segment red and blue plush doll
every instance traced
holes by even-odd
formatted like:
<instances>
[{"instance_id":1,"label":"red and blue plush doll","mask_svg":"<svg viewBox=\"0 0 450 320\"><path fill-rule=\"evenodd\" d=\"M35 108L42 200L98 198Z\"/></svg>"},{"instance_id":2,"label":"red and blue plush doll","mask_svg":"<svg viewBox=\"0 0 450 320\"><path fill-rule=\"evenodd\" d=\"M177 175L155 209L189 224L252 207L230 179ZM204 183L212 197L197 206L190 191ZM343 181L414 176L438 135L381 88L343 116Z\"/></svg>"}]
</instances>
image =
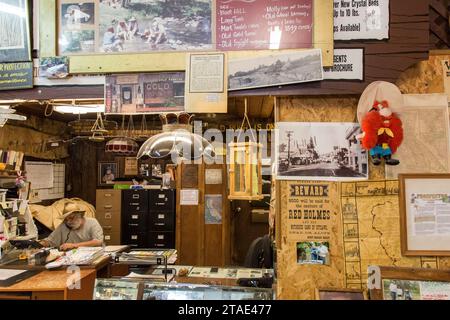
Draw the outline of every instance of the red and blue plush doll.
<instances>
[{"instance_id":1,"label":"red and blue plush doll","mask_svg":"<svg viewBox=\"0 0 450 320\"><path fill-rule=\"evenodd\" d=\"M403 141L403 133L402 122L397 114L392 112L388 101L375 101L370 111L362 118L361 128L363 132L361 141L363 148L369 151L372 161L374 165L380 165L383 158L387 165L399 165L399 160L391 158Z\"/></svg>"}]
</instances>

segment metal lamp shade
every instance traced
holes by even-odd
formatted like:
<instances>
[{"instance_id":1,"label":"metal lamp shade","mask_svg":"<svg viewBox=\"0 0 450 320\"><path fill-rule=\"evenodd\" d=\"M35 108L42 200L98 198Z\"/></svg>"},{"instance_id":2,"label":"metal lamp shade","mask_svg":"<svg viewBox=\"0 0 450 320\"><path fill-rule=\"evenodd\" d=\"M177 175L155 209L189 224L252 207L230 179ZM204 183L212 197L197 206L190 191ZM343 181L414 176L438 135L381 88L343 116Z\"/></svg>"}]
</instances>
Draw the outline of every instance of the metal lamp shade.
<instances>
[{"instance_id":1,"label":"metal lamp shade","mask_svg":"<svg viewBox=\"0 0 450 320\"><path fill-rule=\"evenodd\" d=\"M150 138L144 143L138 153L137 157L138 159L146 156L151 158L158 159L164 158L170 155L177 157L189 159L197 159L203 156L214 158L215 155L213 146L204 138L196 134L191 133L185 130L177 130L177 131L161 133Z\"/></svg>"}]
</instances>

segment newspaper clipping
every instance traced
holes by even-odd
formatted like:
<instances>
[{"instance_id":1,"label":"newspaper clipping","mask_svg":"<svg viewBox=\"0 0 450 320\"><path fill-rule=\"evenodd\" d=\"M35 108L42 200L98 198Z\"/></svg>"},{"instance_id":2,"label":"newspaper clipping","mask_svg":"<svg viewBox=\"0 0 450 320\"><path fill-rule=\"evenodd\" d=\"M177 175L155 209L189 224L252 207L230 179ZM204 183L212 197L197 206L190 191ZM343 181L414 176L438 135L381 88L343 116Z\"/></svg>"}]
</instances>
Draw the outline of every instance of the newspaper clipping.
<instances>
[{"instance_id":1,"label":"newspaper clipping","mask_svg":"<svg viewBox=\"0 0 450 320\"><path fill-rule=\"evenodd\" d=\"M413 215L413 236L431 236L450 235L450 194L416 194L412 193L410 201L411 207L411 212Z\"/></svg>"}]
</instances>

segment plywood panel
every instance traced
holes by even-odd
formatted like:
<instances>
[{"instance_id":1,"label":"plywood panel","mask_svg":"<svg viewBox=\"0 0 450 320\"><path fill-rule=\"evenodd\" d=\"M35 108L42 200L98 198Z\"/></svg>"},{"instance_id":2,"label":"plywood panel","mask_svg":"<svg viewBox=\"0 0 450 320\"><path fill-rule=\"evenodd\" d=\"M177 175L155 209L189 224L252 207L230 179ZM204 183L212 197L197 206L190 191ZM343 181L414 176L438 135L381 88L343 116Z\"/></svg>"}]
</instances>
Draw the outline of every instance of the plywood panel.
<instances>
[{"instance_id":1,"label":"plywood panel","mask_svg":"<svg viewBox=\"0 0 450 320\"><path fill-rule=\"evenodd\" d=\"M314 299L314 288L320 286L335 288L342 287L347 279L346 272L353 276L359 276L364 287L368 265L381 265L411 267L427 267L445 269L450 268L450 258L427 257L409 258L401 256L400 246L398 198L397 193L378 200L373 197L348 197L356 208L358 228L356 237L360 248L361 259L357 261L359 275L355 275L350 264L344 265L344 248L343 243L344 233L347 227L343 229L341 233L335 231L331 246L340 248L341 252L335 252L331 259L334 261L329 270L298 266L296 262L295 244L286 243L285 238L283 216L279 217L281 221L281 238L278 254L278 285L279 299ZM356 121L357 97L343 98L335 97L297 98L280 98L279 121L331 122L338 121ZM437 86L425 86L420 84L433 82L431 74L436 73L439 78L438 69L441 65L432 58L431 64L425 63L410 70L400 78L399 85L403 92L412 93L416 91L425 92L442 90ZM369 171L371 181L379 181L384 184L384 170L383 166L375 167L370 164ZM285 182L279 182L281 189L281 205L283 206L287 193ZM342 217L345 212L341 211ZM353 286L348 282L349 287Z\"/></svg>"}]
</instances>

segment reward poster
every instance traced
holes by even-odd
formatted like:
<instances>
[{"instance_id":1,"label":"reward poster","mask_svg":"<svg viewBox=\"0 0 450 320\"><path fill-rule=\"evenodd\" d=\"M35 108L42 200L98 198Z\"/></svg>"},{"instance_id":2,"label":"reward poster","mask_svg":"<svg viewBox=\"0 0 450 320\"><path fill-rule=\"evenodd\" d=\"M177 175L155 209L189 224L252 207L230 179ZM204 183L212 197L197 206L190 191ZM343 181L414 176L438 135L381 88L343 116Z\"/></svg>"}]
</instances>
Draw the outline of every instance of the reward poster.
<instances>
[{"instance_id":1,"label":"reward poster","mask_svg":"<svg viewBox=\"0 0 450 320\"><path fill-rule=\"evenodd\" d=\"M288 183L289 191L287 202L287 240L294 242L308 241L317 242L328 242L331 237L331 230L336 214L336 206L333 205L333 201L336 197L337 188L335 183L327 182L294 181Z\"/></svg>"}]
</instances>

